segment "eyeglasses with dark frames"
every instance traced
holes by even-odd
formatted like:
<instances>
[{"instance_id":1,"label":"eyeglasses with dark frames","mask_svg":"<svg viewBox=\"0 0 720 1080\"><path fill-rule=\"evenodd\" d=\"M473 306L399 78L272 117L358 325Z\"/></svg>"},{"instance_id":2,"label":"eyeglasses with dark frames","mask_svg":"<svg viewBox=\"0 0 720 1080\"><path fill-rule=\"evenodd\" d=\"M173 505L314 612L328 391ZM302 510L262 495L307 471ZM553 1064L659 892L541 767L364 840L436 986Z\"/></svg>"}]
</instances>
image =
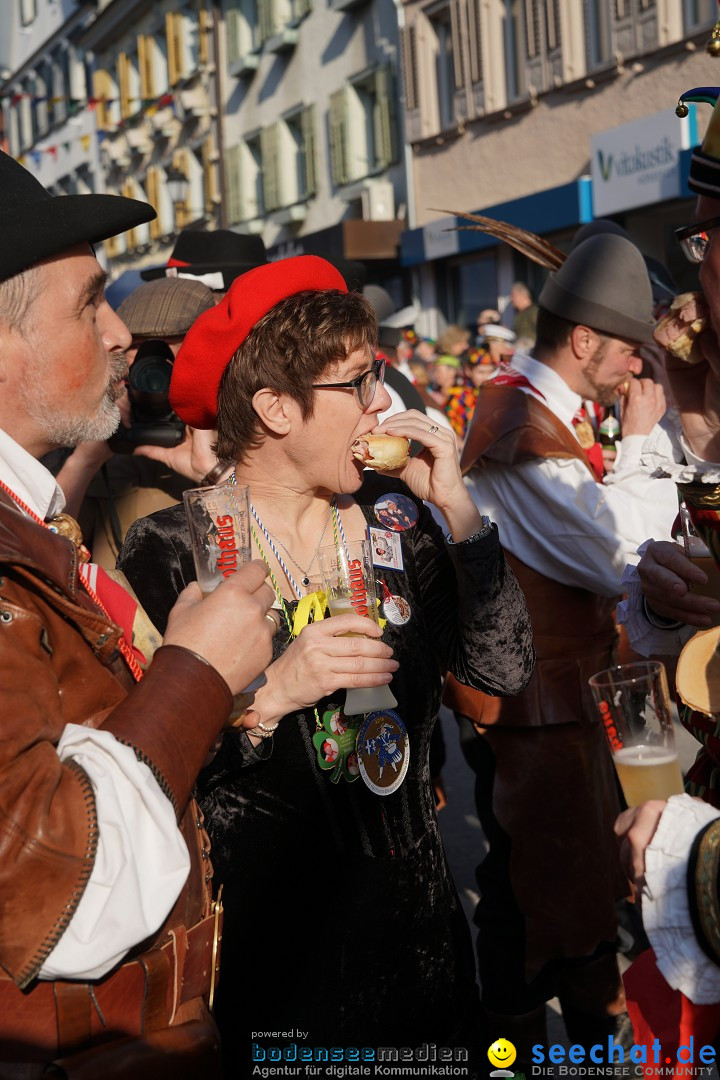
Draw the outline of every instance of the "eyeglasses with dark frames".
<instances>
[{"instance_id":1,"label":"eyeglasses with dark frames","mask_svg":"<svg viewBox=\"0 0 720 1080\"><path fill-rule=\"evenodd\" d=\"M709 242L708 233L710 229L720 227L720 217L716 217L681 227L674 230L674 236L679 243L688 261L697 264L702 263L706 253Z\"/></svg>"},{"instance_id":2,"label":"eyeglasses with dark frames","mask_svg":"<svg viewBox=\"0 0 720 1080\"><path fill-rule=\"evenodd\" d=\"M312 384L312 388L317 389L344 388L351 388L356 392L361 408L366 409L373 403L378 384L384 383L386 362L384 358L380 359L376 358L369 369L359 374L355 379L345 382Z\"/></svg>"}]
</instances>

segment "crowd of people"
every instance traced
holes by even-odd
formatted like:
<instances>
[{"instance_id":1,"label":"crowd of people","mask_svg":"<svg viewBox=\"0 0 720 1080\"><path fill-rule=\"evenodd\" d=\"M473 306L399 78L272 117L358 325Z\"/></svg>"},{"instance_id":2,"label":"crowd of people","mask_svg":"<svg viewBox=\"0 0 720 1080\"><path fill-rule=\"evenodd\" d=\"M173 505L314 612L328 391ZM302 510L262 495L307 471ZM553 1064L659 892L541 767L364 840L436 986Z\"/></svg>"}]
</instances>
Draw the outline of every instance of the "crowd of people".
<instances>
[{"instance_id":1,"label":"crowd of people","mask_svg":"<svg viewBox=\"0 0 720 1080\"><path fill-rule=\"evenodd\" d=\"M435 341L419 337L415 308L398 312L382 288L349 286L351 271L312 255L269 262L260 240L229 233L181 234L172 267L156 270L113 311L92 245L153 218L153 207L118 195L52 196L17 162L0 154L5 243L0 254L0 854L0 1080L70 1077L250 1077L269 1040L280 1055L329 1048L438 1046L471 1077L483 1076L488 1046L500 1037L516 1047L515 1070L530 1073L533 1047L547 1046L546 1003L558 997L569 1040L586 1048L668 1034L665 990L690 1004L682 1020L711 1043L720 1039L720 746L716 717L681 709L682 720L702 745L684 794L626 809L588 684L590 675L634 654L667 656L718 617L720 603L692 591L706 577L673 542L679 494L673 473L657 468L658 453L693 472L680 493L710 543L720 530L716 477L720 464L720 241L720 105L689 170L698 224L681 230L710 312L698 362L689 367L656 345L652 329L675 291L671 277L612 221L585 226L535 299L523 282L513 285L508 313L483 308L472 326L446 325ZM453 710L489 851L478 865L477 960L437 825L442 796L437 738L441 702ZM250 559L205 597L198 586L183 491L216 484L250 499ZM355 612L328 617L319 566L326 545L341 553L370 536L379 602L378 622ZM651 959L660 982L638 1007L635 977L624 988L618 963L618 919L630 918L642 944L641 916L623 903L634 890L640 897ZM366 470L353 448L378 433L402 438L413 448L405 463L384 473ZM344 691L390 686L395 706L346 717ZM238 696L253 685L253 698L238 712Z\"/></svg>"}]
</instances>

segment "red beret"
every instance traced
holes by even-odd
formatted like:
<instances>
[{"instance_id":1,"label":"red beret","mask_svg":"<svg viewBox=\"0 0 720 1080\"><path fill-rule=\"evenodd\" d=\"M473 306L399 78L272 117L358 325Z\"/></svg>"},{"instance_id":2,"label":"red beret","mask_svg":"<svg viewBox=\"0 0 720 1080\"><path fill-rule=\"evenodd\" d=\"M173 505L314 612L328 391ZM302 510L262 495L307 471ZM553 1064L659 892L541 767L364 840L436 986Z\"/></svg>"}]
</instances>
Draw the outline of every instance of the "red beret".
<instances>
[{"instance_id":1,"label":"red beret","mask_svg":"<svg viewBox=\"0 0 720 1080\"><path fill-rule=\"evenodd\" d=\"M348 291L345 280L337 269L324 259L310 254L282 260L257 267L237 278L221 302L198 317L188 332L174 362L170 391L170 402L177 415L189 426L201 429L210 429L216 427L218 390L223 372L236 351L259 320L281 301L304 291Z\"/></svg>"}]
</instances>

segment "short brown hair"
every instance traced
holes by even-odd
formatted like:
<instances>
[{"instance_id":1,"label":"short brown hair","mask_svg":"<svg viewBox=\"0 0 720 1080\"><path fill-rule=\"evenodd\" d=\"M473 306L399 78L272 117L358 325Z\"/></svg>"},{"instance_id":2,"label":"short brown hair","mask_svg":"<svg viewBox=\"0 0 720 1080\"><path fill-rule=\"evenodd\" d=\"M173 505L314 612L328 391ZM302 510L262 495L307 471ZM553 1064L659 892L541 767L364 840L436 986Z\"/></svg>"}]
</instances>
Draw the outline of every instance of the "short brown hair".
<instances>
[{"instance_id":1,"label":"short brown hair","mask_svg":"<svg viewBox=\"0 0 720 1080\"><path fill-rule=\"evenodd\" d=\"M462 342L468 344L471 336L468 330L455 324L449 324L437 340L437 348L439 353L450 353L451 349Z\"/></svg>"},{"instance_id":2,"label":"short brown hair","mask_svg":"<svg viewBox=\"0 0 720 1080\"><path fill-rule=\"evenodd\" d=\"M540 307L538 311L535 344L533 351L536 358L541 359L543 355L551 354L569 343L575 324Z\"/></svg>"},{"instance_id":3,"label":"short brown hair","mask_svg":"<svg viewBox=\"0 0 720 1080\"><path fill-rule=\"evenodd\" d=\"M266 387L291 397L300 405L304 420L313 414L315 391L311 388L329 366L337 365L358 349L368 347L374 351L377 347L377 325L373 307L361 293L324 290L298 293L277 304L254 326L225 369L218 392L217 455L222 460L240 461L251 450L261 445L264 438L251 400L256 392Z\"/></svg>"}]
</instances>

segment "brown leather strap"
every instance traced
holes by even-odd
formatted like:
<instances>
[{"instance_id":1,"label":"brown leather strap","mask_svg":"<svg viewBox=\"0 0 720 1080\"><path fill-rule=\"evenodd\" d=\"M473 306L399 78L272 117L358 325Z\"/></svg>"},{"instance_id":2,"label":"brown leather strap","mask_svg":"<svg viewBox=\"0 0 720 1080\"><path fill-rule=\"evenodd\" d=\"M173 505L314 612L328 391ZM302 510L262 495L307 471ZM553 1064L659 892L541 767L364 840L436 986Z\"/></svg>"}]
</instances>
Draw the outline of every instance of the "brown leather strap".
<instances>
[{"instance_id":1,"label":"brown leather strap","mask_svg":"<svg viewBox=\"0 0 720 1080\"><path fill-rule=\"evenodd\" d=\"M485 457L509 465L545 458L574 458L585 464L595 481L595 475L584 451L575 436L546 405L516 387L508 386L494 386L490 382L481 387L474 413L461 454L461 469L464 474Z\"/></svg>"},{"instance_id":2,"label":"brown leather strap","mask_svg":"<svg viewBox=\"0 0 720 1080\"><path fill-rule=\"evenodd\" d=\"M145 973L145 996L143 1011L142 1033L156 1031L168 1026L169 1019L168 1012L169 991L171 983L171 964L174 954L166 948L150 950L139 959Z\"/></svg>"},{"instance_id":3,"label":"brown leather strap","mask_svg":"<svg viewBox=\"0 0 720 1080\"><path fill-rule=\"evenodd\" d=\"M58 1046L63 1053L71 1053L88 1042L91 1032L91 1017L92 1003L88 984L56 981L53 986L57 1024L57 1036Z\"/></svg>"},{"instance_id":4,"label":"brown leather strap","mask_svg":"<svg viewBox=\"0 0 720 1080\"><path fill-rule=\"evenodd\" d=\"M19 1060L51 1060L60 1053L68 1054L106 1034L134 1036L161 1030L172 1024L180 1007L191 1001L209 997L214 959L216 982L220 961L219 941L222 933L222 918L211 914L189 930L177 928L162 947L148 950L114 970L112 974L96 983L38 982L27 992L22 991L0 970L0 1044L18 1046ZM216 931L219 939L214 949Z\"/></svg>"}]
</instances>

